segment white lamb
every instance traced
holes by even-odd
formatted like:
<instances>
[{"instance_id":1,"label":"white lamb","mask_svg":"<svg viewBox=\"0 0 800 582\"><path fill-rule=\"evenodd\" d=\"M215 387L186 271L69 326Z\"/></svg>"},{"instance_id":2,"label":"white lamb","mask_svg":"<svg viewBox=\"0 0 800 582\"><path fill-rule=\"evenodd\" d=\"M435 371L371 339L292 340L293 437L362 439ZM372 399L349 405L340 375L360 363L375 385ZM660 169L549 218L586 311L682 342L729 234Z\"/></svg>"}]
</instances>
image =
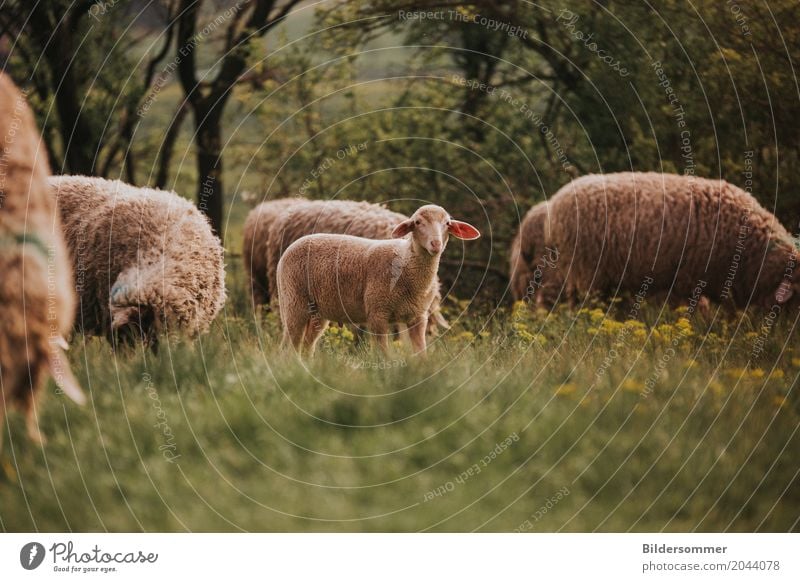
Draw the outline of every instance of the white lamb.
<instances>
[{"instance_id":1,"label":"white lamb","mask_svg":"<svg viewBox=\"0 0 800 582\"><path fill-rule=\"evenodd\" d=\"M302 237L287 248L280 260L277 271L278 294L280 314L284 328L283 345L292 344L299 353L304 350L313 355L315 343L331 320L366 325L384 352L388 349L388 334L391 324L406 324L414 351L420 353L426 349L425 329L440 258L450 235L465 240L475 240L481 235L476 228L466 223L452 219L442 207L427 205L420 208L408 219L399 223L394 229L390 240L374 240L346 235L315 234Z\"/></svg>"}]
</instances>

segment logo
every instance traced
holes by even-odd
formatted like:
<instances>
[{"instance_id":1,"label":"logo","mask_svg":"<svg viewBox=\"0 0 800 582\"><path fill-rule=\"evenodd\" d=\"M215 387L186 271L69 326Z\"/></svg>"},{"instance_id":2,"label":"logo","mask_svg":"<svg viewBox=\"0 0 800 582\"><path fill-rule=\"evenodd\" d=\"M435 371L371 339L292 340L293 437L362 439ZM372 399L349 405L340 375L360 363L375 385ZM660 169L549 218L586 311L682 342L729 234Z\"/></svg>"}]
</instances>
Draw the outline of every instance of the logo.
<instances>
[{"instance_id":1,"label":"logo","mask_svg":"<svg viewBox=\"0 0 800 582\"><path fill-rule=\"evenodd\" d=\"M29 542L23 546L20 552L20 562L23 568L27 570L33 570L40 566L45 557L45 549L43 545L37 542Z\"/></svg>"}]
</instances>

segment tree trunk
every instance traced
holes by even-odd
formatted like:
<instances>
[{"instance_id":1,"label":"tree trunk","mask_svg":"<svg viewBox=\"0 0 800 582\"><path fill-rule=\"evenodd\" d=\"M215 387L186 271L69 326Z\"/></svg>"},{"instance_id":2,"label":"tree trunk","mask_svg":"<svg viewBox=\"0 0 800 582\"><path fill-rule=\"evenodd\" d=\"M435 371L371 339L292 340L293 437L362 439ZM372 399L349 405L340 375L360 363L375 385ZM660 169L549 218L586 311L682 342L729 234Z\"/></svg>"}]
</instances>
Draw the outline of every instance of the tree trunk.
<instances>
[{"instance_id":1,"label":"tree trunk","mask_svg":"<svg viewBox=\"0 0 800 582\"><path fill-rule=\"evenodd\" d=\"M35 34L40 35L39 46L44 47L43 56L49 67L54 86L54 100L59 122L59 128L64 150L64 162L69 171L74 174L93 175L97 142L93 132L84 114L81 103L83 96L78 84L77 73L73 67L75 59L74 32L66 18L59 22L57 11L51 16L47 10L55 10L46 3L37 3L30 15L31 27ZM50 161L56 168L60 165L59 160L55 159ZM51 22L58 22L54 29Z\"/></svg>"},{"instance_id":2,"label":"tree trunk","mask_svg":"<svg viewBox=\"0 0 800 582\"><path fill-rule=\"evenodd\" d=\"M216 111L208 112L204 107L195 111L198 183L198 208L207 215L215 233L222 240L223 205L224 195L222 179L221 131L220 116Z\"/></svg>"},{"instance_id":3,"label":"tree trunk","mask_svg":"<svg viewBox=\"0 0 800 582\"><path fill-rule=\"evenodd\" d=\"M184 102L179 107L175 114L162 142L161 149L159 153L158 166L157 174L155 184L156 187L162 189L166 188L169 177L169 171L174 151L174 147L180 132L183 121L188 110L188 105Z\"/></svg>"}]
</instances>

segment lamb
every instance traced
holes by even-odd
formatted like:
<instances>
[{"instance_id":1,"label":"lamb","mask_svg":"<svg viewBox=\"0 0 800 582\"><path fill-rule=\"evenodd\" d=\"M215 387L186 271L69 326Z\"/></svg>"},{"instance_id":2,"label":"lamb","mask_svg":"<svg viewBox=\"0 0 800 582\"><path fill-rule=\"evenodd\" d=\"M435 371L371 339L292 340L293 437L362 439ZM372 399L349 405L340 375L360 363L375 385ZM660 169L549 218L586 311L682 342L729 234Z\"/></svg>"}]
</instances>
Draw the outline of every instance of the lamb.
<instances>
[{"instance_id":1,"label":"lamb","mask_svg":"<svg viewBox=\"0 0 800 582\"><path fill-rule=\"evenodd\" d=\"M105 335L114 346L119 339L129 343L138 340L156 350L160 331L181 332L193 337L207 330L225 302L223 250L219 239L213 234L208 221L193 204L173 192L134 187L118 181L82 176L51 177L50 182L56 194L67 243L71 251L80 304L79 330L88 335Z\"/></svg>"},{"instance_id":2,"label":"lamb","mask_svg":"<svg viewBox=\"0 0 800 582\"><path fill-rule=\"evenodd\" d=\"M252 272L251 279L253 286L267 291L259 297L266 303L277 296L276 273L279 260L289 245L303 236L316 233L345 234L373 239L391 239L393 229L398 223L408 219L405 215L392 211L381 205L345 200L314 201L294 198L265 202L251 212L246 223L243 255L246 269ZM434 289L430 320L428 326L429 331L435 331L438 325L448 330L449 326L440 311L441 296L439 280L437 276L433 284ZM254 304L258 304L254 291Z\"/></svg>"},{"instance_id":3,"label":"lamb","mask_svg":"<svg viewBox=\"0 0 800 582\"><path fill-rule=\"evenodd\" d=\"M541 202L530 209L523 218L518 232L512 242L510 266L510 284L512 296L515 301L526 301L539 307L552 306L557 302L563 283L557 269L558 257L558 250L548 245L545 239L546 225L549 216L547 202Z\"/></svg>"},{"instance_id":4,"label":"lamb","mask_svg":"<svg viewBox=\"0 0 800 582\"><path fill-rule=\"evenodd\" d=\"M4 419L7 409L13 406L25 412L28 436L35 442L44 442L36 420L34 400L49 375L53 377L58 387L79 405L85 402L85 397L73 375L63 349L67 348L64 337L71 329L75 313L75 303L70 266L53 197L47 182L49 171L48 163L33 116L22 94L5 74L0 74L0 131L4 145L0 158L0 313L0 425ZM0 446L4 431L0 430Z\"/></svg>"},{"instance_id":5,"label":"lamb","mask_svg":"<svg viewBox=\"0 0 800 582\"><path fill-rule=\"evenodd\" d=\"M656 173L619 173L582 177L563 187L549 202L551 219L544 238L560 251L559 270L566 283L569 298L594 292L613 295L621 291L637 291L647 282L648 294L666 293L671 300L709 299L742 308L751 305L766 308L800 303L799 279L794 276L797 252L792 237L771 213L761 207L753 196L725 181Z\"/></svg>"},{"instance_id":6,"label":"lamb","mask_svg":"<svg viewBox=\"0 0 800 582\"><path fill-rule=\"evenodd\" d=\"M390 240L377 240L338 234L314 234L303 237L291 244L280 259L277 270L277 281L280 316L284 327L283 346L292 344L297 352L313 354L315 344L330 320L365 324L385 353L388 348L387 334L391 323L406 324L414 351L421 354L426 348L425 330L433 293L433 285L441 257L450 235L465 240L475 240L481 235L476 228L466 223L452 219L444 209L435 205L424 205L409 218L396 223Z\"/></svg>"}]
</instances>

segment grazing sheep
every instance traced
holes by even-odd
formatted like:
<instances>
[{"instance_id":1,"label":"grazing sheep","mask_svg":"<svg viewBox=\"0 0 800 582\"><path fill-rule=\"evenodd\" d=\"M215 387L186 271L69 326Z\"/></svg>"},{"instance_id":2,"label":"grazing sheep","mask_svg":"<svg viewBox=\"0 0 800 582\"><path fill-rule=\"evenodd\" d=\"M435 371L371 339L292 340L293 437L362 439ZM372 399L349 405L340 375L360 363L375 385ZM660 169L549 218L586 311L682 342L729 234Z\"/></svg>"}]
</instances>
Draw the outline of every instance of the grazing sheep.
<instances>
[{"instance_id":1,"label":"grazing sheep","mask_svg":"<svg viewBox=\"0 0 800 582\"><path fill-rule=\"evenodd\" d=\"M303 198L286 198L264 202L253 209L248 215L244 225L242 254L245 270L248 278L253 306L270 304L270 289L274 287L274 283L270 284L269 272L274 278L274 271L270 272L267 267L267 251L270 233L273 225L291 206L305 202Z\"/></svg>"},{"instance_id":2,"label":"grazing sheep","mask_svg":"<svg viewBox=\"0 0 800 582\"><path fill-rule=\"evenodd\" d=\"M160 330L177 331L193 336L205 331L223 306L225 298L223 252L219 239L214 235L207 220L194 205L173 192L134 187L121 182L82 176L60 176L49 179L57 198L67 242L71 252L81 311L76 325L86 334L106 336L113 345L116 337L130 342L137 338L155 350Z\"/></svg>"},{"instance_id":3,"label":"grazing sheep","mask_svg":"<svg viewBox=\"0 0 800 582\"><path fill-rule=\"evenodd\" d=\"M28 434L35 442L43 442L34 411L34 397L50 374L63 392L79 404L86 400L70 370L67 359L62 350L67 346L63 336L71 329L75 312L75 299L68 256L63 240L55 202L47 182L49 171L47 160L33 116L22 95L6 75L0 73L0 138L4 146L0 155L0 290L0 425L5 417L6 409L14 405L25 412Z\"/></svg>"},{"instance_id":4,"label":"grazing sheep","mask_svg":"<svg viewBox=\"0 0 800 582\"><path fill-rule=\"evenodd\" d=\"M557 302L563 283L558 272L558 250L548 245L545 238L548 209L546 202L541 202L528 211L521 222L519 231L512 241L510 267L510 283L512 296L515 301L525 300L536 306L552 306Z\"/></svg>"},{"instance_id":5,"label":"grazing sheep","mask_svg":"<svg viewBox=\"0 0 800 582\"><path fill-rule=\"evenodd\" d=\"M452 219L442 207L428 204L418 209L411 217L396 224L390 240L376 240L346 235L316 234L305 236L296 241L285 251L278 264L277 278L280 315L284 328L283 345L292 344L299 353L304 349L312 354L317 340L330 320L365 324L384 352L389 348L387 335L391 323L406 324L415 352L423 352L426 347L425 333L439 261L450 234L464 240L474 240L481 235L472 225Z\"/></svg>"},{"instance_id":6,"label":"grazing sheep","mask_svg":"<svg viewBox=\"0 0 800 582\"><path fill-rule=\"evenodd\" d=\"M703 297L716 301L731 301L737 308L751 305L767 308L800 299L797 289L800 279L794 277L796 251L793 239L783 226L748 193L724 181L657 173L618 173L582 177L563 187L550 201L550 227L545 239L560 251L559 269L565 277L569 296L596 293L613 295L620 291L636 291L647 281L650 294L664 293L681 301Z\"/></svg>"},{"instance_id":7,"label":"grazing sheep","mask_svg":"<svg viewBox=\"0 0 800 582\"><path fill-rule=\"evenodd\" d=\"M294 198L264 203L271 206L261 210L262 217L266 210L271 216L266 227L260 231L267 236L266 253L266 279L268 283L267 300L277 297L276 273L278 263L284 251L294 242L303 236L320 233L333 234L345 234L372 239L390 239L394 228L397 224L408 219L405 215L390 210L379 204L342 200L311 201ZM449 325L442 315L440 309L441 300L440 283L437 275L433 283L433 298L430 310L429 331L435 331L438 325L448 330ZM258 219L253 216L264 204L251 212L248 222L254 226ZM254 251L252 262L254 270L261 264ZM245 247L259 248L262 243L245 243ZM246 267L249 259L245 258Z\"/></svg>"}]
</instances>

